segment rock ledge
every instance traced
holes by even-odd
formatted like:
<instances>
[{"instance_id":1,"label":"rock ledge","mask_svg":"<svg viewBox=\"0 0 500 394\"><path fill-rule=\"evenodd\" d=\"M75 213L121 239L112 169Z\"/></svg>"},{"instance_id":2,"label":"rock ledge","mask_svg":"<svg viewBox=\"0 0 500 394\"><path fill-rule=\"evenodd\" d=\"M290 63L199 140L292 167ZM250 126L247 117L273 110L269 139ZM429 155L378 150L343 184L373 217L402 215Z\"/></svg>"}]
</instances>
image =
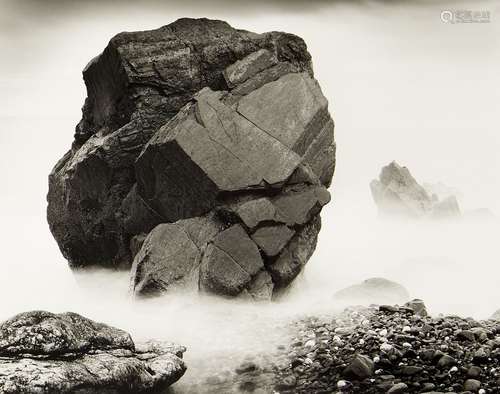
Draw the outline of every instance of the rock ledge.
<instances>
[{"instance_id":1,"label":"rock ledge","mask_svg":"<svg viewBox=\"0 0 500 394\"><path fill-rule=\"evenodd\" d=\"M110 394L129 393L147 393L165 389L179 379L187 369L181 358L186 348L169 343L152 341L134 344L129 334L119 329L98 323L74 313L55 314L41 310L18 314L0 325L0 393L72 393L89 394L98 392Z\"/></svg>"}]
</instances>

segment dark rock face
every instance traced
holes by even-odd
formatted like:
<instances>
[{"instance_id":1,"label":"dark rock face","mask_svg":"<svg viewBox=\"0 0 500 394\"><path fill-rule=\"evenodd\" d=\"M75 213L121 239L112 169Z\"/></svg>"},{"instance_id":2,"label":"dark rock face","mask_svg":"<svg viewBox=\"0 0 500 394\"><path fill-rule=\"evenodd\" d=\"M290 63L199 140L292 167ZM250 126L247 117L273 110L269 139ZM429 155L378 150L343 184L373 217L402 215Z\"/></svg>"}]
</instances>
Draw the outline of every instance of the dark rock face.
<instances>
[{"instance_id":1,"label":"dark rock face","mask_svg":"<svg viewBox=\"0 0 500 394\"><path fill-rule=\"evenodd\" d=\"M131 272L133 290L144 295L156 295L158 291L174 284L187 289L195 289L198 285L198 268L202 256L201 251L203 246L217 234L221 231L222 226L210 217L198 217L189 219L180 220L174 223L164 223L157 226L148 234L136 256L136 260L142 262L134 265Z\"/></svg>"},{"instance_id":2,"label":"dark rock face","mask_svg":"<svg viewBox=\"0 0 500 394\"><path fill-rule=\"evenodd\" d=\"M423 301L419 299L413 299L404 305L414 311L415 315L425 317L428 315L426 307Z\"/></svg>"},{"instance_id":3,"label":"dark rock face","mask_svg":"<svg viewBox=\"0 0 500 394\"><path fill-rule=\"evenodd\" d=\"M148 342L135 345L128 333L113 327L98 323L74 313L55 314L42 311L35 311L20 314L0 324L0 392L5 393L117 393L141 393L163 390L179 379L184 373L186 368L181 358L186 348L168 343L156 342Z\"/></svg>"},{"instance_id":4,"label":"dark rock face","mask_svg":"<svg viewBox=\"0 0 500 394\"><path fill-rule=\"evenodd\" d=\"M204 289L208 290L214 293L232 296L236 296L251 282L252 278L260 271L264 269L264 264L256 244L250 238L241 225L236 224L219 233L210 244L206 248L200 268L200 286Z\"/></svg>"},{"instance_id":5,"label":"dark rock face","mask_svg":"<svg viewBox=\"0 0 500 394\"><path fill-rule=\"evenodd\" d=\"M83 72L88 94L72 148L54 168L49 178L48 221L60 248L72 267L132 267L132 288L136 294L155 294L181 284L228 296L273 294L273 289L285 288L300 271L314 250L320 225L319 211L331 199L328 191L335 165L334 124L328 112L327 102L313 76L310 57L303 40L290 34L276 32L257 34L234 29L223 21L182 19L156 30L121 34L114 37L102 54L92 61Z\"/></svg>"},{"instance_id":6,"label":"dark rock face","mask_svg":"<svg viewBox=\"0 0 500 394\"><path fill-rule=\"evenodd\" d=\"M368 357L361 354L357 354L343 372L345 376L350 378L362 380L362 379L370 377L374 371L374 364L372 360Z\"/></svg>"},{"instance_id":7,"label":"dark rock face","mask_svg":"<svg viewBox=\"0 0 500 394\"><path fill-rule=\"evenodd\" d=\"M456 196L450 196L440 199L437 195L426 189L418 183L407 168L399 165L394 161L382 168L379 179L374 179L370 184L370 186L373 198L378 207L380 213L387 216L399 216L415 218L429 217L437 219L444 218L450 218L460 216L460 210Z\"/></svg>"}]
</instances>

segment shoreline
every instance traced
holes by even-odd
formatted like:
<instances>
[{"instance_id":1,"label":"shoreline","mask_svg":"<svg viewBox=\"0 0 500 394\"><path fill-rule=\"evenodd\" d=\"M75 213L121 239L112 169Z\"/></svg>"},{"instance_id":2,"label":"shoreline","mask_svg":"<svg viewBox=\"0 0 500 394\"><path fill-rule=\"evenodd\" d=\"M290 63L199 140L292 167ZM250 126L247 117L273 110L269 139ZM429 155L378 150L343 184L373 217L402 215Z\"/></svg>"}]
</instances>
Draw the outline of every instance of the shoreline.
<instances>
[{"instance_id":1,"label":"shoreline","mask_svg":"<svg viewBox=\"0 0 500 394\"><path fill-rule=\"evenodd\" d=\"M274 381L272 391L280 393L386 393L390 394L407 393L500 393L500 370L497 365L500 358L500 322L493 320L478 321L473 319L456 316L427 316L425 310L416 311L407 306L371 306L346 308L337 318L309 317L292 323L291 329L296 333L289 346L279 348L273 363L266 365L249 362L242 364L237 371L239 392L271 392L270 380Z\"/></svg>"}]
</instances>

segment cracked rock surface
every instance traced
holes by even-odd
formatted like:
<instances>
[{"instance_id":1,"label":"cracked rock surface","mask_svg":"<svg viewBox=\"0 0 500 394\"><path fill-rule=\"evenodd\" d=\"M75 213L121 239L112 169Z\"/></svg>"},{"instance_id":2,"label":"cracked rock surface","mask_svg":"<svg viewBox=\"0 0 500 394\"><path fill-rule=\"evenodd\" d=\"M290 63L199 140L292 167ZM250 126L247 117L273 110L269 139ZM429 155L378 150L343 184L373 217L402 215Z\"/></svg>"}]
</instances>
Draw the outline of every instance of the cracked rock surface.
<instances>
[{"instance_id":1,"label":"cracked rock surface","mask_svg":"<svg viewBox=\"0 0 500 394\"><path fill-rule=\"evenodd\" d=\"M179 379L184 373L186 368L181 358L186 348L170 343L149 341L144 343L134 344L129 334L119 329L98 323L74 313L55 314L42 311L34 311L19 314L0 324L0 392L5 393L116 393L145 393L165 389Z\"/></svg>"},{"instance_id":2,"label":"cracked rock surface","mask_svg":"<svg viewBox=\"0 0 500 394\"><path fill-rule=\"evenodd\" d=\"M85 68L84 77L88 94L72 148L57 164L49 177L48 222L63 254L74 268L97 266L131 269L131 288L136 295L155 295L179 287L232 297L239 296L266 300L293 281L314 251L320 226L320 210L331 199L328 190L335 167L334 125L328 111L328 103L313 75L311 58L302 39L290 34L278 32L259 34L234 29L225 22L205 19L181 19L157 30L119 34L112 39L104 51Z\"/></svg>"}]
</instances>

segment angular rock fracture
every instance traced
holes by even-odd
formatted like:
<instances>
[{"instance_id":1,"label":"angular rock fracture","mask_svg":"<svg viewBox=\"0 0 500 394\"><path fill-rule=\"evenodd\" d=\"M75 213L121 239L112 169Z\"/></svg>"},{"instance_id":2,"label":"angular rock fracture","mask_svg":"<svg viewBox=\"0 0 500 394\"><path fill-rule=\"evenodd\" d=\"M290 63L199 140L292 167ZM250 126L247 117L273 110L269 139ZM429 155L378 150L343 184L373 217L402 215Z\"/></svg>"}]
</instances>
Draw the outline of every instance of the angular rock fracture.
<instances>
[{"instance_id":1,"label":"angular rock fracture","mask_svg":"<svg viewBox=\"0 0 500 394\"><path fill-rule=\"evenodd\" d=\"M335 168L334 125L328 111L328 104L313 74L310 56L302 39L291 34L276 32L257 34L232 28L226 22L204 19L182 19L156 30L117 34L101 54L92 60L83 72L88 94L72 147L56 165L49 177L48 222L62 252L73 268L103 267L131 269L131 288L136 295L155 295L178 288L260 300L270 299L291 284L313 253L321 225L319 212L330 199L328 190Z\"/></svg>"}]
</instances>

